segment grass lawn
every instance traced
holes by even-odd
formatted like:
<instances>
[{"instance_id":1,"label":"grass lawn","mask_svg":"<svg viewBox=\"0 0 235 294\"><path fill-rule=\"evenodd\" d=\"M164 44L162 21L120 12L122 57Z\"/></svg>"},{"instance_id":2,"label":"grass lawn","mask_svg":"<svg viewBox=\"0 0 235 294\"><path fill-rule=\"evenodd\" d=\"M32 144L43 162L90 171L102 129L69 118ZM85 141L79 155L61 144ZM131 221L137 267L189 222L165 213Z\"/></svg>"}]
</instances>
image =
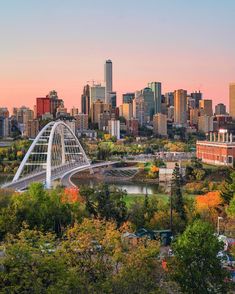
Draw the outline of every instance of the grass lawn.
<instances>
[{"instance_id":1,"label":"grass lawn","mask_svg":"<svg viewBox=\"0 0 235 294\"><path fill-rule=\"evenodd\" d=\"M127 207L129 208L135 201L144 200L145 195L143 194L127 194L127 195L124 200L125 200ZM154 197L161 200L163 203L167 203L167 202L169 198L169 194L163 193L159 193L157 194L152 194L148 195L150 199L151 198ZM192 194L184 194L183 193L184 197L188 197L193 198L196 196Z\"/></svg>"}]
</instances>

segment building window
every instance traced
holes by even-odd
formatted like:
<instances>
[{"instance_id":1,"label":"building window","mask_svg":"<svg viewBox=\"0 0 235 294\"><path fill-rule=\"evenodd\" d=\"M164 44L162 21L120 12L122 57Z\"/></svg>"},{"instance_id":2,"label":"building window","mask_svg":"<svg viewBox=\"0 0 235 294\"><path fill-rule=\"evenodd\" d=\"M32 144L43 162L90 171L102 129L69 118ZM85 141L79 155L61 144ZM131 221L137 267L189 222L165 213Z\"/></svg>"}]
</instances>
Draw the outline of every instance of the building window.
<instances>
[{"instance_id":1,"label":"building window","mask_svg":"<svg viewBox=\"0 0 235 294\"><path fill-rule=\"evenodd\" d=\"M228 162L229 164L233 164L233 157L232 156L228 156Z\"/></svg>"}]
</instances>

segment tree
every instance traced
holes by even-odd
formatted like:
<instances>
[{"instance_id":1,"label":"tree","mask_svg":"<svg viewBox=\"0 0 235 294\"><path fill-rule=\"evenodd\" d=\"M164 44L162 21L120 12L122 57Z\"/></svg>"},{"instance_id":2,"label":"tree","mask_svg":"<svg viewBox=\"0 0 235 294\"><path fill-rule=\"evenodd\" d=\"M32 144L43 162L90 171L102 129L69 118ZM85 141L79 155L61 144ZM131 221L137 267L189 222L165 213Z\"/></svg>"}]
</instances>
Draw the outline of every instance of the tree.
<instances>
[{"instance_id":1,"label":"tree","mask_svg":"<svg viewBox=\"0 0 235 294\"><path fill-rule=\"evenodd\" d=\"M16 237L10 236L4 244L5 251L4 252L5 256L1 258L1 263L3 270L0 271L0 283L1 293L68 293L68 290L66 281L68 278L68 272L65 261L61 256L57 255L56 248L55 236L49 233L44 234L36 230L31 230L24 228Z\"/></svg>"},{"instance_id":2,"label":"tree","mask_svg":"<svg viewBox=\"0 0 235 294\"><path fill-rule=\"evenodd\" d=\"M173 173L172 180L171 193L172 209L174 209L180 216L182 220L186 220L186 213L185 211L183 198L181 190L181 186L183 181L182 178L180 171L179 165L176 162L175 167Z\"/></svg>"},{"instance_id":3,"label":"tree","mask_svg":"<svg viewBox=\"0 0 235 294\"><path fill-rule=\"evenodd\" d=\"M235 172L232 172L226 179L222 187L221 192L221 198L223 199L223 203L228 206L233 197L235 193Z\"/></svg>"},{"instance_id":4,"label":"tree","mask_svg":"<svg viewBox=\"0 0 235 294\"><path fill-rule=\"evenodd\" d=\"M226 293L226 287L225 282L226 272L222 267L220 259L217 256L219 251L222 250L223 246L218 240L211 225L198 219L193 224L189 225L183 234L175 240L172 246L174 255L169 261L168 265L170 277L179 284L183 292L193 294L222 293Z\"/></svg>"},{"instance_id":5,"label":"tree","mask_svg":"<svg viewBox=\"0 0 235 294\"><path fill-rule=\"evenodd\" d=\"M84 198L86 203L86 207L89 213L96 218L102 218L108 220L114 220L119 227L126 219L127 215L127 208L124 199L125 195L126 197L126 192L114 186L109 187L108 185L104 184L99 186L95 189L87 187L83 187L80 189L80 193Z\"/></svg>"}]
</instances>

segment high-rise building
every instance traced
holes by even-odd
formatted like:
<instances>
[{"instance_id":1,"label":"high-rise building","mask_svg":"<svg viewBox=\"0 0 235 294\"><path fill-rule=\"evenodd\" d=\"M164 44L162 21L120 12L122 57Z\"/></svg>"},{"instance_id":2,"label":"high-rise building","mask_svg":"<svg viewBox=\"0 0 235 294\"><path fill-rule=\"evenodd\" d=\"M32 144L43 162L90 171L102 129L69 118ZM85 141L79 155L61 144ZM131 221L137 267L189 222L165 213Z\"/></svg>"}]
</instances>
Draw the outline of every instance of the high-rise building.
<instances>
[{"instance_id":1,"label":"high-rise building","mask_svg":"<svg viewBox=\"0 0 235 294\"><path fill-rule=\"evenodd\" d=\"M187 91L182 89L181 89L174 91L174 124L178 126L185 126L187 122Z\"/></svg>"},{"instance_id":2,"label":"high-rise building","mask_svg":"<svg viewBox=\"0 0 235 294\"><path fill-rule=\"evenodd\" d=\"M110 97L109 102L111 104L111 108L114 109L115 109L117 105L117 100L116 102L117 99L116 92L110 92L109 95L109 99Z\"/></svg>"},{"instance_id":3,"label":"high-rise building","mask_svg":"<svg viewBox=\"0 0 235 294\"><path fill-rule=\"evenodd\" d=\"M233 117L232 118L235 122L235 83L231 83L229 86L229 115Z\"/></svg>"},{"instance_id":4,"label":"high-rise building","mask_svg":"<svg viewBox=\"0 0 235 294\"><path fill-rule=\"evenodd\" d=\"M75 126L76 130L83 131L83 130L87 130L88 128L88 114L80 113L79 113L74 116L75 118Z\"/></svg>"},{"instance_id":5,"label":"high-rise building","mask_svg":"<svg viewBox=\"0 0 235 294\"><path fill-rule=\"evenodd\" d=\"M135 93L126 93L122 95L122 102L123 104L128 103L132 103L135 97Z\"/></svg>"},{"instance_id":6,"label":"high-rise building","mask_svg":"<svg viewBox=\"0 0 235 294\"><path fill-rule=\"evenodd\" d=\"M99 100L105 102L105 87L100 84L95 84L90 87L90 103L93 103Z\"/></svg>"},{"instance_id":7,"label":"high-rise building","mask_svg":"<svg viewBox=\"0 0 235 294\"><path fill-rule=\"evenodd\" d=\"M112 66L112 61L110 60L106 60L104 67L104 72L105 90L105 103L110 103L110 93L113 92L113 83Z\"/></svg>"},{"instance_id":8,"label":"high-rise building","mask_svg":"<svg viewBox=\"0 0 235 294\"><path fill-rule=\"evenodd\" d=\"M81 109L82 113L87 114L89 115L90 111L90 87L87 83L86 87L85 85L83 89L83 94L81 96Z\"/></svg>"},{"instance_id":9,"label":"high-rise building","mask_svg":"<svg viewBox=\"0 0 235 294\"><path fill-rule=\"evenodd\" d=\"M167 115L165 115L161 113L158 113L153 116L153 130L154 134L156 134L162 136L167 136Z\"/></svg>"},{"instance_id":10,"label":"high-rise building","mask_svg":"<svg viewBox=\"0 0 235 294\"><path fill-rule=\"evenodd\" d=\"M100 118L100 114L107 110L110 111L111 111L111 105L109 104L107 104L100 100L97 100L97 101L91 104L91 109L90 113L91 117L91 122L94 123L99 123Z\"/></svg>"},{"instance_id":11,"label":"high-rise building","mask_svg":"<svg viewBox=\"0 0 235 294\"><path fill-rule=\"evenodd\" d=\"M190 111L190 125L193 126L197 126L198 124L199 114L199 110L196 108L191 108Z\"/></svg>"},{"instance_id":12,"label":"high-rise building","mask_svg":"<svg viewBox=\"0 0 235 294\"><path fill-rule=\"evenodd\" d=\"M42 115L46 113L50 113L50 98L48 97L40 97L36 98L36 104L37 118L41 118Z\"/></svg>"},{"instance_id":13,"label":"high-rise building","mask_svg":"<svg viewBox=\"0 0 235 294\"><path fill-rule=\"evenodd\" d=\"M146 87L140 91L136 91L135 98L133 102L133 113L134 115L138 120L141 126L151 121L152 121L153 116L155 111L155 108L154 93L150 88Z\"/></svg>"},{"instance_id":14,"label":"high-rise building","mask_svg":"<svg viewBox=\"0 0 235 294\"><path fill-rule=\"evenodd\" d=\"M36 138L37 135L39 131L39 121L36 119L30 119L32 120L28 120L26 124L25 132L24 133L26 137L31 138Z\"/></svg>"},{"instance_id":15,"label":"high-rise building","mask_svg":"<svg viewBox=\"0 0 235 294\"><path fill-rule=\"evenodd\" d=\"M199 108L199 102L202 98L202 94L199 90L198 92L196 91L192 93L191 92L191 96L195 101L195 107L198 108Z\"/></svg>"},{"instance_id":16,"label":"high-rise building","mask_svg":"<svg viewBox=\"0 0 235 294\"><path fill-rule=\"evenodd\" d=\"M110 135L116 137L119 141L120 137L120 120L119 120L111 119L113 120L109 120L108 123L108 130Z\"/></svg>"},{"instance_id":17,"label":"high-rise building","mask_svg":"<svg viewBox=\"0 0 235 294\"><path fill-rule=\"evenodd\" d=\"M8 137L9 135L9 112L7 108L6 107L2 107L1 109L0 107L0 137Z\"/></svg>"},{"instance_id":18,"label":"high-rise building","mask_svg":"<svg viewBox=\"0 0 235 294\"><path fill-rule=\"evenodd\" d=\"M150 88L154 94L154 114L159 113L161 113L161 101L162 97L161 90L161 83L159 82L150 82L152 83L148 83L148 88Z\"/></svg>"},{"instance_id":19,"label":"high-rise building","mask_svg":"<svg viewBox=\"0 0 235 294\"><path fill-rule=\"evenodd\" d=\"M212 101L213 100L206 99L202 99L204 100L200 100L199 103L200 115L206 115L211 117L212 115L213 117Z\"/></svg>"},{"instance_id":20,"label":"high-rise building","mask_svg":"<svg viewBox=\"0 0 235 294\"><path fill-rule=\"evenodd\" d=\"M208 133L213 131L213 117L211 116L205 115L203 115L198 118L198 130L204 133Z\"/></svg>"},{"instance_id":21,"label":"high-rise building","mask_svg":"<svg viewBox=\"0 0 235 294\"><path fill-rule=\"evenodd\" d=\"M224 103L220 103L216 105L215 108L215 115L226 115L226 105L222 104Z\"/></svg>"},{"instance_id":22,"label":"high-rise building","mask_svg":"<svg viewBox=\"0 0 235 294\"><path fill-rule=\"evenodd\" d=\"M174 93L172 92L167 92L169 93L165 93L166 103L168 107L173 106L174 106Z\"/></svg>"},{"instance_id":23,"label":"high-rise building","mask_svg":"<svg viewBox=\"0 0 235 294\"><path fill-rule=\"evenodd\" d=\"M130 120L133 116L133 104L131 103L123 103L123 104L119 106L119 115L123 117L127 120Z\"/></svg>"},{"instance_id":24,"label":"high-rise building","mask_svg":"<svg viewBox=\"0 0 235 294\"><path fill-rule=\"evenodd\" d=\"M104 110L103 112L99 114L99 119L98 126L99 130L101 130L106 131L108 127L108 123L111 119L111 111L109 110Z\"/></svg>"}]
</instances>

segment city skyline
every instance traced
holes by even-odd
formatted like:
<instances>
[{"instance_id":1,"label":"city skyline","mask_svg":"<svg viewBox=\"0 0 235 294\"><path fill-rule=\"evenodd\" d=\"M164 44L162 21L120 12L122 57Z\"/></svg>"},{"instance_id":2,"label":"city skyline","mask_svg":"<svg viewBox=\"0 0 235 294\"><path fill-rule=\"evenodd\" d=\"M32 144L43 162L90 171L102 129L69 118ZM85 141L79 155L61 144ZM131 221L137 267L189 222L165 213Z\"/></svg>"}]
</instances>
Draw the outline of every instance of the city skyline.
<instances>
[{"instance_id":1,"label":"city skyline","mask_svg":"<svg viewBox=\"0 0 235 294\"><path fill-rule=\"evenodd\" d=\"M32 108L35 102L36 97L45 96L50 90L55 89L68 108L81 105L80 99L84 85L89 80L103 80L103 65L105 60L109 59L113 60L113 87L117 93L119 106L123 93L140 90L147 86L150 81L162 82L162 94L182 88L190 92L201 90L204 99L213 99L213 105L222 102L228 106L229 94L229 83L235 82L235 62L233 56L235 41L231 38L235 24L233 16L235 9L235 3L228 0L224 3L216 3L210 0L188 3L182 0L172 3L172 1L148 1L144 3L131 0L114 3L105 0L95 1L70 1L69 6L66 2L53 0L38 3L29 1L13 1L1 4L0 18L2 42L0 57L1 62L0 83L0 106L6 106L11 110L13 106L25 105ZM141 16L142 22L137 21Z\"/></svg>"}]
</instances>

